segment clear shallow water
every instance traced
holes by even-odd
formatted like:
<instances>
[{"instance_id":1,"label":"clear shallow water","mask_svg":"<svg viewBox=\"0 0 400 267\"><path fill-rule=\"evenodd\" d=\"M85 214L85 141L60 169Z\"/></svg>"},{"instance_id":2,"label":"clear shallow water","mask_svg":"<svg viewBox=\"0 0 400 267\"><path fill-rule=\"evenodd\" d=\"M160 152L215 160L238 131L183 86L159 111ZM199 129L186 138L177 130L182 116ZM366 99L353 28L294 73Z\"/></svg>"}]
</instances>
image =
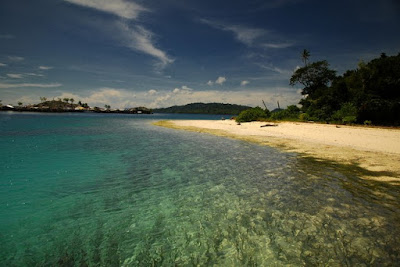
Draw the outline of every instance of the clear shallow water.
<instances>
[{"instance_id":1,"label":"clear shallow water","mask_svg":"<svg viewBox=\"0 0 400 267\"><path fill-rule=\"evenodd\" d=\"M0 162L0 266L149 266L153 265L170 266L214 265L219 266L299 266L304 265L355 266L392 266L400 263L400 193L398 187L359 180L356 172L347 167L300 158L293 154L244 142L206 135L160 128L151 125L151 121L171 118L171 115L136 116L128 115L72 114L24 114L0 113L0 147L2 154Z\"/></svg>"}]
</instances>

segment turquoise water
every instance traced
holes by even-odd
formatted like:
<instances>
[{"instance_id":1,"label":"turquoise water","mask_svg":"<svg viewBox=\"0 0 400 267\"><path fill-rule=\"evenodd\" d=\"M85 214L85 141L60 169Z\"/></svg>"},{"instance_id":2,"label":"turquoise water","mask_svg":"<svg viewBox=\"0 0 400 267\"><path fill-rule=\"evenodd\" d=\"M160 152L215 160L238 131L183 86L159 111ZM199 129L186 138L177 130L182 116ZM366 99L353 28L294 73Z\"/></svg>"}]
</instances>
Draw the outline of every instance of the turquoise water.
<instances>
[{"instance_id":1,"label":"turquoise water","mask_svg":"<svg viewBox=\"0 0 400 267\"><path fill-rule=\"evenodd\" d=\"M23 114L2 112L0 118L0 266L257 266L394 266L400 263L400 187L358 179L358 170L344 166L302 158L293 153L283 153L275 149L209 135L166 129L151 125L152 121L171 118L220 118L220 116L150 115L54 114Z\"/></svg>"}]
</instances>

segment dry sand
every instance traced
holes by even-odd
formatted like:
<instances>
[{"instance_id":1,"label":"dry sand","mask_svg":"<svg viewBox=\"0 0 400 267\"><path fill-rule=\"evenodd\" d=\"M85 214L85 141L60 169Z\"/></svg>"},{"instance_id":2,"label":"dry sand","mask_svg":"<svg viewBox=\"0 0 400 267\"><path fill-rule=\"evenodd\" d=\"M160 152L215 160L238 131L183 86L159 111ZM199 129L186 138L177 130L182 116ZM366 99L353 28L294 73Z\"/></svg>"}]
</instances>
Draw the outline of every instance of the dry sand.
<instances>
[{"instance_id":1,"label":"dry sand","mask_svg":"<svg viewBox=\"0 0 400 267\"><path fill-rule=\"evenodd\" d=\"M154 124L170 128L213 134L253 142L278 148L285 151L296 152L301 156L310 157L319 160L328 160L343 164L357 171L360 177L400 185L400 129L373 128L369 127L339 126L313 123L302 123L284 122L276 123L276 127L260 127L272 123L259 122L243 123L239 126L235 121L229 120L214 121L210 120L176 120L172 121L161 121Z\"/></svg>"}]
</instances>

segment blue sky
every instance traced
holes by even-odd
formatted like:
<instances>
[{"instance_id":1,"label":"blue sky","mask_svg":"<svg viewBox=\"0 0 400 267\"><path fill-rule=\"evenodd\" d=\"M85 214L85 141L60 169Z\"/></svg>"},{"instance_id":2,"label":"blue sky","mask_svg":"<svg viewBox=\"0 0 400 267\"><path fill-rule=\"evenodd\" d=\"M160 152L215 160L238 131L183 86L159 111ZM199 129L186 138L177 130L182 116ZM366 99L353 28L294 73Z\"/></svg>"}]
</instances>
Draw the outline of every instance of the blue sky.
<instances>
[{"instance_id":1,"label":"blue sky","mask_svg":"<svg viewBox=\"0 0 400 267\"><path fill-rule=\"evenodd\" d=\"M296 0L187 0L142 0L1 0L0 5L0 98L3 104L38 103L42 96L49 98L67 97L86 102L91 106L109 104L115 108L146 106L151 108L185 104L193 102L219 102L261 106L263 99L272 110L278 100L284 106L298 103L300 98L299 89L289 86L289 79L294 70L302 64L300 55L304 48L311 52L311 61L326 59L340 75L347 69L354 69L361 60L368 61L384 52L390 56L400 53L400 3L396 0L340 0L332 1Z\"/></svg>"}]
</instances>

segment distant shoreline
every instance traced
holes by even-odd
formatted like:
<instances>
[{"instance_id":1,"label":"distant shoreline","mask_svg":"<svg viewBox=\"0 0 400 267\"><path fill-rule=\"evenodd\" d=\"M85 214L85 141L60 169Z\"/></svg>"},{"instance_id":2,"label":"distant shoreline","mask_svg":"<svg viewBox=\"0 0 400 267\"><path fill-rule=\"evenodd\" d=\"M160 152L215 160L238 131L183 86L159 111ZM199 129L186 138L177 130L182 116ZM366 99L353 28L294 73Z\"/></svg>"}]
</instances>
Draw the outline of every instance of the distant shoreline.
<instances>
[{"instance_id":1,"label":"distant shoreline","mask_svg":"<svg viewBox=\"0 0 400 267\"><path fill-rule=\"evenodd\" d=\"M1 109L0 107L0 112L27 112L48 113L95 113L116 114L152 114L154 113L150 110L131 110L133 109L127 110L85 110L65 109L52 109L48 108L46 109L40 108L36 109L32 108L21 108L5 109Z\"/></svg>"},{"instance_id":2,"label":"distant shoreline","mask_svg":"<svg viewBox=\"0 0 400 267\"><path fill-rule=\"evenodd\" d=\"M242 140L273 147L286 151L299 153L302 156L331 161L346 165L350 168L360 168L360 176L366 179L389 182L398 184L400 181L400 167L398 163L400 162L400 129L370 128L347 126L342 126L307 123L282 122L276 127L259 127L267 124L264 122L259 122L243 123L239 125L230 120L220 121L198 120L175 120L173 121L161 121L154 123L155 125L170 128L210 134Z\"/></svg>"}]
</instances>

